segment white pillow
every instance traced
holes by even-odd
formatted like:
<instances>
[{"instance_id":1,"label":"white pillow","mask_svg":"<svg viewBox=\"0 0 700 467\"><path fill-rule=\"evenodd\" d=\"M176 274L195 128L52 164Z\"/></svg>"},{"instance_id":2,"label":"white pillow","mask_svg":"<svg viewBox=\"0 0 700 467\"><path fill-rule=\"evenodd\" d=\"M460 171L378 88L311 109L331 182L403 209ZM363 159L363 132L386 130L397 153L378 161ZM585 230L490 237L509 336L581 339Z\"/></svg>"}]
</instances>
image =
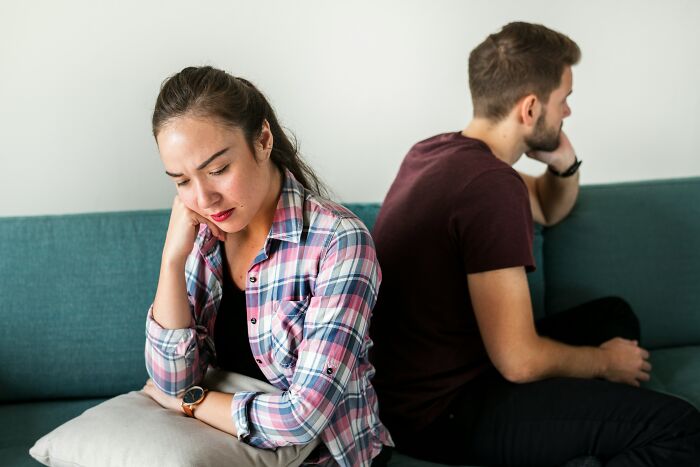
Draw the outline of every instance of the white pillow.
<instances>
[{"instance_id":1,"label":"white pillow","mask_svg":"<svg viewBox=\"0 0 700 467\"><path fill-rule=\"evenodd\" d=\"M107 466L122 467L133 466L214 467L230 465L241 466L299 466L318 444L318 439L309 444L283 447L274 451L255 448L237 440L234 436L216 429L200 421L163 408L149 397L140 391L134 391L106 401L85 411L82 415L65 423L37 441L28 453L44 465L60 467L98 467ZM243 375L216 371L210 368L202 385L213 390L231 393L238 391L281 392L277 388L267 383Z\"/></svg>"}]
</instances>

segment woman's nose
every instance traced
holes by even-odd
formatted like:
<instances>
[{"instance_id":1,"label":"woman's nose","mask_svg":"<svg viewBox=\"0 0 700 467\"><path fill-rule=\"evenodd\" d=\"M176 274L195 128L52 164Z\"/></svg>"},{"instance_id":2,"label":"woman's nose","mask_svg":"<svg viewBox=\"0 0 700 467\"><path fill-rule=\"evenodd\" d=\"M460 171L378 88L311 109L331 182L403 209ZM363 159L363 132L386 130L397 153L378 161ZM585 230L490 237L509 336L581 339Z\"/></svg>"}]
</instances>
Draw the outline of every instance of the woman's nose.
<instances>
[{"instance_id":1,"label":"woman's nose","mask_svg":"<svg viewBox=\"0 0 700 467\"><path fill-rule=\"evenodd\" d=\"M197 191L197 203L200 209L206 210L213 206L218 202L219 196L216 191L211 189L203 184L199 184Z\"/></svg>"}]
</instances>

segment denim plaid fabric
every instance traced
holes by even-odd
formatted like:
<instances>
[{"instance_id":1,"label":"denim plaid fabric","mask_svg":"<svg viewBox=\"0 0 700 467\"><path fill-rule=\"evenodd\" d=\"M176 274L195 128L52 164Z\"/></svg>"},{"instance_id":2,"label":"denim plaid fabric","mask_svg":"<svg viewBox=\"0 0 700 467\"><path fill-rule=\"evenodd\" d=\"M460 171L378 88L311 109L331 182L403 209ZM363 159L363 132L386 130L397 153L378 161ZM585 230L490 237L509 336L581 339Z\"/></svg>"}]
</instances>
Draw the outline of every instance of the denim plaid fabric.
<instances>
[{"instance_id":1,"label":"denim plaid fabric","mask_svg":"<svg viewBox=\"0 0 700 467\"><path fill-rule=\"evenodd\" d=\"M255 359L269 382L284 391L280 394L241 392L234 395L230 411L240 440L260 448L270 449L291 444L305 444L319 436L323 443L313 464L339 464L343 466L368 466L384 445L393 445L389 434L378 418L377 398L370 382L375 370L368 360L368 351L372 344L368 334L371 311L375 303L381 276L371 236L361 221L346 208L318 197L307 191L287 172L271 229L264 245L249 269L246 293L249 341ZM222 248L206 225L202 225L185 268L187 287L193 315L192 323L188 329L166 330L159 326L149 309L146 330L146 367L155 384L168 394L179 395L202 379L209 365L216 366L216 351L213 340L216 315L222 294Z\"/></svg>"}]
</instances>

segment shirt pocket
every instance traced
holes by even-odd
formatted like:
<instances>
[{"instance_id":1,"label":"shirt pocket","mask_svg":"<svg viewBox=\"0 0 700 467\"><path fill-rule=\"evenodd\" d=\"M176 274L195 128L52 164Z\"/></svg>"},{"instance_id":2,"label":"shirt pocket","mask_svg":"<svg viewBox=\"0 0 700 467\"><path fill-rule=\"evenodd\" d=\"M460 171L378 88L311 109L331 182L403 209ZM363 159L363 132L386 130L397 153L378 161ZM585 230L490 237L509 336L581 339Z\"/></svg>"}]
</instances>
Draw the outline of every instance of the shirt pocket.
<instances>
[{"instance_id":1,"label":"shirt pocket","mask_svg":"<svg viewBox=\"0 0 700 467\"><path fill-rule=\"evenodd\" d=\"M275 362L285 369L290 369L295 366L298 356L298 349L301 344L303 337L305 314L309 305L309 299L295 301L278 301L275 308L276 310L272 318L271 327L271 351Z\"/></svg>"}]
</instances>

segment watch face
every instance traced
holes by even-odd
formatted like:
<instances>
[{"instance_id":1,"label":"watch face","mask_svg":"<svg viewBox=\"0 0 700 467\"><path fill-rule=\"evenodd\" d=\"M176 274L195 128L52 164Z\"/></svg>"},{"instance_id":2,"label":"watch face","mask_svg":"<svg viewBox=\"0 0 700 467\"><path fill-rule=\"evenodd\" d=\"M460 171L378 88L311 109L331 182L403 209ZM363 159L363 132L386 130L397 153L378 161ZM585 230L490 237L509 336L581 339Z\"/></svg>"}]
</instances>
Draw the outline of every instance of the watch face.
<instances>
[{"instance_id":1,"label":"watch face","mask_svg":"<svg viewBox=\"0 0 700 467\"><path fill-rule=\"evenodd\" d=\"M199 402L202 398L204 394L204 389L198 386L195 386L186 391L183 398L183 402L187 404L193 404Z\"/></svg>"}]
</instances>

